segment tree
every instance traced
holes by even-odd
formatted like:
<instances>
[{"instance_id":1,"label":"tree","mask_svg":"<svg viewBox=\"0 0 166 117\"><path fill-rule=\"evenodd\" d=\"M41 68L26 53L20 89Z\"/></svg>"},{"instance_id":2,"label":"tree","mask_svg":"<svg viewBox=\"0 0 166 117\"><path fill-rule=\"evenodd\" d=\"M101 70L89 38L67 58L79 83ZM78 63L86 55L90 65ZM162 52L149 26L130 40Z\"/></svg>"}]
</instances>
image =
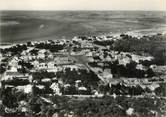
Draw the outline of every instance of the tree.
<instances>
[{"instance_id":1,"label":"tree","mask_svg":"<svg viewBox=\"0 0 166 117\"><path fill-rule=\"evenodd\" d=\"M9 87L3 90L1 96L2 94L2 101L3 105L9 108L14 108L18 107L17 97L15 95L13 90L12 92L12 88Z\"/></svg>"},{"instance_id":2,"label":"tree","mask_svg":"<svg viewBox=\"0 0 166 117\"><path fill-rule=\"evenodd\" d=\"M0 66L0 74L4 73L6 70L6 64L1 63Z\"/></svg>"}]
</instances>

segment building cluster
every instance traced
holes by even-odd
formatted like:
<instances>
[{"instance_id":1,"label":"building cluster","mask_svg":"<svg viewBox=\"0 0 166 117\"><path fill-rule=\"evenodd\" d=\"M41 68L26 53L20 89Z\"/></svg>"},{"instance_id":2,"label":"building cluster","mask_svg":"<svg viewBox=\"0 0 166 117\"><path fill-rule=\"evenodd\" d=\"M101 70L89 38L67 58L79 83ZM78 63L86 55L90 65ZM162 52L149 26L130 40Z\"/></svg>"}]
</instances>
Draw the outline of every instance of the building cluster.
<instances>
[{"instance_id":1,"label":"building cluster","mask_svg":"<svg viewBox=\"0 0 166 117\"><path fill-rule=\"evenodd\" d=\"M8 83L5 87L12 87L12 85L9 85L14 79L20 80L20 84L16 86L16 89L22 90L26 93L32 92L31 90L36 82L36 87L40 89L44 89L45 87L36 81L34 79L32 74L38 72L45 71L49 73L54 73L55 75L58 71L62 71L66 68L70 68L72 70L83 69L87 68L87 69L92 71L105 83L114 83L118 80L113 80L115 76L112 71L113 69L109 67L117 61L117 65L125 66L133 62L137 63L135 69L145 71L151 67L143 65L140 61L153 61L154 58L151 56L143 56L135 54L130 52L116 51L112 48L112 43L122 38L115 36L98 36L88 37L84 37L75 37L71 40L60 40L50 41L52 40L37 42L30 42L26 43L27 49L18 54L11 57L12 53L10 51L4 54L0 54L0 59L2 62L5 58L8 58L6 62L6 70L1 77L1 81L7 84ZM57 78L52 79L45 77L40 82L44 83L48 83L50 87L54 92L56 94L61 94L59 87L59 83L52 82ZM120 76L118 77L122 78L125 84L132 85L141 84L141 82L148 84L150 82L146 79L142 79L140 80L136 78L127 79ZM52 46L52 49L58 49L53 47L55 45L65 45L65 47L56 51L49 50L48 45ZM87 90L87 87L78 87L78 89L83 90ZM22 86L19 86L25 79L26 85ZM77 87L80 81L78 80L75 84ZM64 84L67 88L70 84ZM41 43L44 47L40 46ZM151 65L152 68L155 65Z\"/></svg>"},{"instance_id":2,"label":"building cluster","mask_svg":"<svg viewBox=\"0 0 166 117\"><path fill-rule=\"evenodd\" d=\"M4 49L0 55L1 70L0 79L0 90L4 96L3 100L9 96L10 94L13 100L16 99L12 96L20 93L27 96L39 96L40 99L47 103L53 104L54 103L50 100L50 96L61 95L71 96L75 95L77 96L84 95L88 96L88 95L101 97L107 92L115 98L117 94L125 94L129 93L133 95L141 94L147 90L150 92L160 91L160 84L166 82L165 76L166 74L166 67L153 64L154 57L149 55L139 55L133 52L126 52L114 50L114 42L121 39L121 36L94 36L90 37L85 36L81 37L75 37L71 40L52 40L36 42L28 42L24 44L13 45L14 48ZM27 113L28 109L26 106L28 102L27 99L22 99L18 101L20 110ZM5 109L6 113L16 112L16 108L7 107L6 105ZM129 116L134 111L130 108L126 112ZM141 74L145 74L138 78L135 74L139 75ZM13 51L12 49L19 51L17 52ZM132 76L133 77L128 77L124 75ZM155 74L154 73L160 74L160 76ZM129 72L127 74L123 72ZM101 86L104 88L101 90Z\"/></svg>"}]
</instances>

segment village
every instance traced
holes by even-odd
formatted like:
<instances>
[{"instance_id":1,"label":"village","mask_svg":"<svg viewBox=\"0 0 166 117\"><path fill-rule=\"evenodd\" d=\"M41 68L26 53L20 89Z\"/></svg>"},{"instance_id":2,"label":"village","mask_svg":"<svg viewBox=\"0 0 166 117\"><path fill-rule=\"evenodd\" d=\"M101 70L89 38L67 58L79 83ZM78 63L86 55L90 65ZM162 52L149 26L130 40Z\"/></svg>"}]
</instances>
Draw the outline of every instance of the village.
<instances>
[{"instance_id":1,"label":"village","mask_svg":"<svg viewBox=\"0 0 166 117\"><path fill-rule=\"evenodd\" d=\"M21 44L15 44L9 48L1 49L0 57L1 65L1 76L0 80L1 100L5 99L7 95L21 93L28 95L36 95L41 97L41 99L49 103L52 103L48 97L57 95L60 96L67 96L71 97L72 95L78 97L82 96L95 97L102 97L106 94L115 98L119 95L142 96L160 96L164 97L165 93L161 91L160 93L158 92L160 89L160 84L164 84L166 81L165 74L166 76L166 68L163 64L159 66L154 63L155 58L149 54L146 53L138 54L135 52L119 51L116 47L115 43L120 40L123 40L124 35L119 36L95 36L89 37L85 36L79 37L75 37L71 40L51 40L36 42L29 42ZM6 103L5 111L10 112L15 112L16 110L11 107ZM24 104L22 104L21 108L23 112L28 111ZM23 101L27 103L24 99L19 102ZM6 91L6 95L2 93Z\"/></svg>"}]
</instances>

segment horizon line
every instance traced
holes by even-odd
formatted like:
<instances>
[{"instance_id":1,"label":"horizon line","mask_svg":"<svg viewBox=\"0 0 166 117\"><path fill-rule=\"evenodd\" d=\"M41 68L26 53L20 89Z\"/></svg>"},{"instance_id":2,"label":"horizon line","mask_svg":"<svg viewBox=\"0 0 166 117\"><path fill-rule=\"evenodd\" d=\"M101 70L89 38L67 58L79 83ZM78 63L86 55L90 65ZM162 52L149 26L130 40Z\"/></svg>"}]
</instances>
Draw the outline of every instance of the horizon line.
<instances>
[{"instance_id":1,"label":"horizon line","mask_svg":"<svg viewBox=\"0 0 166 117\"><path fill-rule=\"evenodd\" d=\"M105 9L100 9L102 10L98 9L91 10L85 9L77 9L79 10L75 9L77 10L67 9L55 9L57 10L53 9L54 10L48 9L0 9L0 11L139 11L152 12L150 11L155 12L155 11L158 12L166 12L166 10L145 10L137 9L139 10L136 9L132 10L122 9L116 10L118 9L107 9L109 10Z\"/></svg>"}]
</instances>

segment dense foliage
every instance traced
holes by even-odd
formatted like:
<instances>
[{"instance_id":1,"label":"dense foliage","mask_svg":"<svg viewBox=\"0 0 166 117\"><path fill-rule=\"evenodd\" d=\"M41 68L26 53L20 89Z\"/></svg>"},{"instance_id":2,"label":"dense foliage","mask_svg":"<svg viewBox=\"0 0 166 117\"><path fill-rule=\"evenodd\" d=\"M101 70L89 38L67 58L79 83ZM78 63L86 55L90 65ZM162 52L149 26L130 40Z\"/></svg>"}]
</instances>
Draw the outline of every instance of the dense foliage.
<instances>
[{"instance_id":1,"label":"dense foliage","mask_svg":"<svg viewBox=\"0 0 166 117\"><path fill-rule=\"evenodd\" d=\"M60 45L62 44L50 44L42 43L38 43L40 44L36 44L35 47L39 49L46 49L51 51L52 52L58 52L60 50L64 49L65 45L66 44Z\"/></svg>"},{"instance_id":2,"label":"dense foliage","mask_svg":"<svg viewBox=\"0 0 166 117\"><path fill-rule=\"evenodd\" d=\"M147 77L147 78L155 76L155 74L151 68L146 69L148 70L144 70L138 69L136 68L137 64L136 62L132 61L131 62L126 64L127 65L123 65L119 64L119 62L117 61L113 61L115 62L107 62L103 63L106 65L102 66L98 65L97 62L89 62L88 64L93 67L99 67L103 69L107 68L110 69L111 69L111 71L114 76L115 77L120 78L118 77L134 78L143 78ZM149 66L147 65L151 64L148 62L146 63L143 61L145 65Z\"/></svg>"},{"instance_id":3,"label":"dense foliage","mask_svg":"<svg viewBox=\"0 0 166 117\"><path fill-rule=\"evenodd\" d=\"M56 76L54 72L40 71L38 72L36 72L32 73L33 79L36 80L40 80L44 78L54 78Z\"/></svg>"},{"instance_id":4,"label":"dense foliage","mask_svg":"<svg viewBox=\"0 0 166 117\"><path fill-rule=\"evenodd\" d=\"M80 69L76 70L75 69L71 70L70 68L67 68L63 71L59 71L56 73L56 77L60 79L65 83L63 84L69 84L74 85L76 80L81 80L83 84L83 86L87 86L88 87L92 86L93 87L97 87L97 84L99 80L98 76L93 72L92 71L88 71L84 69Z\"/></svg>"},{"instance_id":5,"label":"dense foliage","mask_svg":"<svg viewBox=\"0 0 166 117\"><path fill-rule=\"evenodd\" d=\"M165 57L166 50L165 37L161 35L148 36L144 36L140 39L138 39L135 37L134 37L127 35L123 35L125 34L121 35L121 37L122 39L115 41L114 46L114 50L126 52L136 52L137 54L141 54L146 53L151 55L155 57L155 62L157 65L161 65L165 64L166 56Z\"/></svg>"},{"instance_id":6,"label":"dense foliage","mask_svg":"<svg viewBox=\"0 0 166 117\"><path fill-rule=\"evenodd\" d=\"M27 46L24 44L22 45L18 44L15 46L13 46L9 48L2 49L1 52L1 53L5 54L9 52L10 52L12 56L19 54L24 50L27 50Z\"/></svg>"}]
</instances>

